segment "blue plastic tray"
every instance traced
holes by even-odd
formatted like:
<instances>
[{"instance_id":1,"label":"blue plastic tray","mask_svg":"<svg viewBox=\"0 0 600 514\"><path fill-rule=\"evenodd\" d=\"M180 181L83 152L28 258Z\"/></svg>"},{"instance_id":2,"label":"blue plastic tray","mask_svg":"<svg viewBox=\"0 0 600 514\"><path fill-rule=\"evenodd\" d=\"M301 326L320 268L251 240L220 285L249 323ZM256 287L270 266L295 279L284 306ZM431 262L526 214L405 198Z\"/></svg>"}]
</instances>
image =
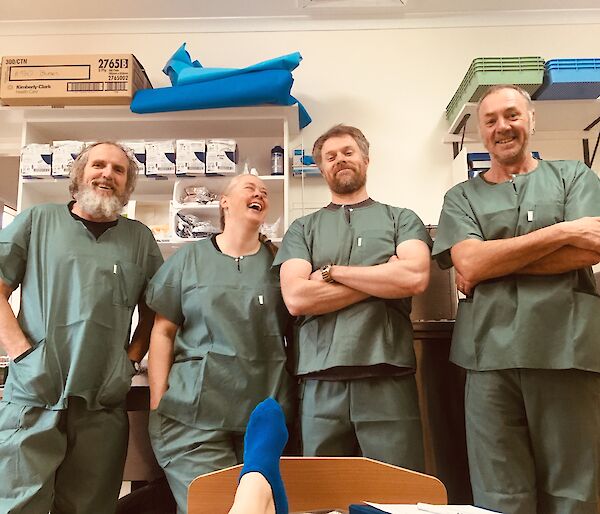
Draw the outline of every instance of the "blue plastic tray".
<instances>
[{"instance_id":1,"label":"blue plastic tray","mask_svg":"<svg viewBox=\"0 0 600 514\"><path fill-rule=\"evenodd\" d=\"M542 86L534 95L534 99L539 100L593 99L600 97L600 58L593 58L589 59L555 59L547 61L545 65L544 82Z\"/></svg>"}]
</instances>

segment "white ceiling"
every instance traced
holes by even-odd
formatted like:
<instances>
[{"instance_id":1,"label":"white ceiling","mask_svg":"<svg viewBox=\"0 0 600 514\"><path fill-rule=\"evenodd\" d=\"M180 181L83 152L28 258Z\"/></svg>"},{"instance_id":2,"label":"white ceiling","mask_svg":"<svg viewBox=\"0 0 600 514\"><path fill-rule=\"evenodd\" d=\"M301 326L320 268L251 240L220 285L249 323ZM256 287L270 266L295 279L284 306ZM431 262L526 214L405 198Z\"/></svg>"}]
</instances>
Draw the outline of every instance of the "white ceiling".
<instances>
[{"instance_id":1,"label":"white ceiling","mask_svg":"<svg viewBox=\"0 0 600 514\"><path fill-rule=\"evenodd\" d=\"M108 0L101 2L76 0L34 1L12 0L0 0L0 21L11 22L30 20L119 19L136 18L150 19L169 18L195 18L214 19L218 18L279 17L303 18L322 17L342 19L367 17L372 18L425 18L461 15L477 15L512 14L551 13L591 11L600 12L600 3L596 0L506 0L501 2L486 0L406 0L406 7L391 7L384 5L369 7L375 4L399 3L398 0L330 0L323 3L332 4L339 2L344 6L337 8L302 8L306 0L172 0L165 1L133 0L122 1ZM348 7L347 4L358 4L364 7Z\"/></svg>"}]
</instances>

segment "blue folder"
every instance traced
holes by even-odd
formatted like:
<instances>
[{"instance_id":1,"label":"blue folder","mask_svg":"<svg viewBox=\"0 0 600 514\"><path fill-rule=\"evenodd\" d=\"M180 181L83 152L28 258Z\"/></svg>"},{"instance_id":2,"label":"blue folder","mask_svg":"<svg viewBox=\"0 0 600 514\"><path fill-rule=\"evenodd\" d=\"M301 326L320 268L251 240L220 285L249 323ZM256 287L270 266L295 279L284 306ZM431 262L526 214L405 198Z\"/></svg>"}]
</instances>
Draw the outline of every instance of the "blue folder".
<instances>
[{"instance_id":1,"label":"blue folder","mask_svg":"<svg viewBox=\"0 0 600 514\"><path fill-rule=\"evenodd\" d=\"M349 514L385 514L385 512L375 507L369 505L363 504L351 504L349 507Z\"/></svg>"}]
</instances>

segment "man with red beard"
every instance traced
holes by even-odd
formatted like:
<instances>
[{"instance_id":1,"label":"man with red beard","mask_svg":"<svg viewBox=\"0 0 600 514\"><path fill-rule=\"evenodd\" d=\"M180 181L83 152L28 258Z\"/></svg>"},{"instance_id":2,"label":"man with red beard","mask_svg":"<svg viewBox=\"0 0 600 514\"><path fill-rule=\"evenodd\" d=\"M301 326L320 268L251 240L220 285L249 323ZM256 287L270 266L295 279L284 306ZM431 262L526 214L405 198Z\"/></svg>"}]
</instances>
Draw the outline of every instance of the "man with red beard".
<instances>
[{"instance_id":1,"label":"man with red beard","mask_svg":"<svg viewBox=\"0 0 600 514\"><path fill-rule=\"evenodd\" d=\"M421 220L410 210L382 204L371 199L366 191L366 174L369 161L369 144L362 132L354 127L337 125L318 138L313 149L313 155L330 189L332 202L327 206L295 221L287 232L273 265L280 265L282 295L291 314L299 317L298 363L296 372L302 382L301 423L303 450L306 456L363 456L417 470L423 470L422 434L415 379L415 360L410 319L411 297L424 291L429 279L431 241Z\"/></svg>"},{"instance_id":2,"label":"man with red beard","mask_svg":"<svg viewBox=\"0 0 600 514\"><path fill-rule=\"evenodd\" d=\"M120 146L112 143L99 143L85 148L73 164L70 188L74 201L66 205L47 204L35 206L20 213L11 224L0 232L0 342L11 359L0 412L0 512L26 514L54 513L113 514L120 489L128 437L128 423L124 403L137 364L147 351L154 315L141 300L146 284L162 263L160 252L150 230L141 223L118 216L134 189L137 170L135 163ZM8 297L21 285L21 308L17 320L8 303ZM139 309L139 322L130 342L132 315L136 305Z\"/></svg>"}]
</instances>

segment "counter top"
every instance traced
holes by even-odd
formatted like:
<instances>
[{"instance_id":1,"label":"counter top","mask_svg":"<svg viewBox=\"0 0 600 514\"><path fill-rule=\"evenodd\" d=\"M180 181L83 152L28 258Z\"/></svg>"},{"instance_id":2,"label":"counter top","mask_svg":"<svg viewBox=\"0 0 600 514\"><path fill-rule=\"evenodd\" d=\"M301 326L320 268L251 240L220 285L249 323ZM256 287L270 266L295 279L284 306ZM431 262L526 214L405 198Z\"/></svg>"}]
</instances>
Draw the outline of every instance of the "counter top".
<instances>
[{"instance_id":1,"label":"counter top","mask_svg":"<svg viewBox=\"0 0 600 514\"><path fill-rule=\"evenodd\" d=\"M449 340L453 331L455 320L431 320L427 321L413 321L414 340L423 340L440 339Z\"/></svg>"}]
</instances>

